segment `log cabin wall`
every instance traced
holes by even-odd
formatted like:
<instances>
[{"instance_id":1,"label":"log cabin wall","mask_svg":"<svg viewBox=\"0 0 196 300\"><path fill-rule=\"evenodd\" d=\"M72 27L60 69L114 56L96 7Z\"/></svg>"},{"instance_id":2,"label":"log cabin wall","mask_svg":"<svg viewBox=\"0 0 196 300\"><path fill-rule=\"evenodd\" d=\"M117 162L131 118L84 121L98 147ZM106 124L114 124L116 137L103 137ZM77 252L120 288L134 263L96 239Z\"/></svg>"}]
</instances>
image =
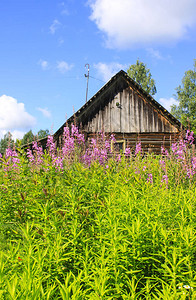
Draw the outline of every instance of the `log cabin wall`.
<instances>
[{"instance_id":1,"label":"log cabin wall","mask_svg":"<svg viewBox=\"0 0 196 300\"><path fill-rule=\"evenodd\" d=\"M86 140L94 136L99 132L105 132L106 134L110 134L114 133L118 141L121 140L125 141L127 147L134 148L137 141L141 141L143 150L156 153L160 153L161 145L170 148L172 142L179 138L182 127L181 123L156 101L122 70L121 70L108 81L98 92L61 126L54 135L54 139L56 140L59 147L61 147L61 138L63 134L63 130L64 126L71 126L72 123L77 124L80 128L81 132L85 133Z\"/></svg>"},{"instance_id":2,"label":"log cabin wall","mask_svg":"<svg viewBox=\"0 0 196 300\"><path fill-rule=\"evenodd\" d=\"M161 154L161 146L168 150L171 148L171 144L178 141L181 134L182 133L138 133L140 134L134 133L114 133L117 142L120 141L120 142L124 141L125 143L125 148L128 147L132 150L133 154L134 153L136 144L140 142L141 142L142 149L143 153L150 153ZM90 132L86 134L86 140L90 140L92 137L96 138L97 133L90 133ZM108 136L109 138L109 133Z\"/></svg>"}]
</instances>

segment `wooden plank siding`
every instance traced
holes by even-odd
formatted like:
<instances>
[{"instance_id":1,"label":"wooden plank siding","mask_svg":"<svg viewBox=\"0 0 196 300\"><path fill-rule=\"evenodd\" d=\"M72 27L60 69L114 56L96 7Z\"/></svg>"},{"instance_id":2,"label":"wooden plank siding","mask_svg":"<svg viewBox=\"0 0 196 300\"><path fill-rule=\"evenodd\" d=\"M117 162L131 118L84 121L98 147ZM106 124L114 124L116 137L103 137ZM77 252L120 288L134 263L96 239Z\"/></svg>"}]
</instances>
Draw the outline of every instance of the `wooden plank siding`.
<instances>
[{"instance_id":1,"label":"wooden plank siding","mask_svg":"<svg viewBox=\"0 0 196 300\"><path fill-rule=\"evenodd\" d=\"M134 154L136 144L140 142L141 142L141 145L143 153L147 153L148 152L157 154L161 154L161 146L168 150L170 149L172 143L176 142L179 138L180 133L164 133L160 134L154 133L137 133L139 134L133 133L129 133L125 134L119 133L114 133L115 137L117 141L125 141L125 147L129 147L132 151ZM89 132L86 137L88 141L89 140L93 137L94 138L96 138L96 133Z\"/></svg>"},{"instance_id":2,"label":"wooden plank siding","mask_svg":"<svg viewBox=\"0 0 196 300\"><path fill-rule=\"evenodd\" d=\"M143 150L145 151L152 151L155 153L160 153L162 144L168 149L173 141L177 140L182 129L182 124L162 106L146 92L122 70L121 70L108 81L100 90L58 129L54 135L54 139L58 142L63 133L63 127L67 125L69 126L73 123L78 125L82 133L84 133L87 140L99 132L104 132L107 134L105 135L114 133L118 141L124 140L127 147L134 148L137 141L141 141Z\"/></svg>"},{"instance_id":3,"label":"wooden plank siding","mask_svg":"<svg viewBox=\"0 0 196 300\"><path fill-rule=\"evenodd\" d=\"M88 123L83 125L83 130L89 132L98 132L103 131L107 133L109 132L128 133L132 132L134 133L155 132L159 133L164 132L178 132L178 129L174 126L162 115L153 107L146 101L134 91L127 88L117 94L104 108L105 109L100 109L92 119L88 121ZM116 105L119 103L119 106Z\"/></svg>"}]
</instances>

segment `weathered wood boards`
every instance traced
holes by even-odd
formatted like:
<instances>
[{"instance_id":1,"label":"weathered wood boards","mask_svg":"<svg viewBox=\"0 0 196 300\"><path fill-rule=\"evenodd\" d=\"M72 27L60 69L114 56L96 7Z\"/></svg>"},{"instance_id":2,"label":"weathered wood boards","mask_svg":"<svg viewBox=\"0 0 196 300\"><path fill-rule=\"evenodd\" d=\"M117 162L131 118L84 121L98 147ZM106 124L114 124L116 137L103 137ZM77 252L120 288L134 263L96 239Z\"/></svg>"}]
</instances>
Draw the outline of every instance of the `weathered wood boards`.
<instances>
[{"instance_id":1,"label":"weathered wood boards","mask_svg":"<svg viewBox=\"0 0 196 300\"><path fill-rule=\"evenodd\" d=\"M88 123L83 125L83 130L87 132L98 132L103 131L107 133L109 132L128 133L134 133L155 132L159 133L164 132L179 132L178 128L171 124L168 119L161 114L150 104L146 101L134 91L128 88L117 94L103 109L98 111L93 118L88 120Z\"/></svg>"},{"instance_id":2,"label":"weathered wood boards","mask_svg":"<svg viewBox=\"0 0 196 300\"><path fill-rule=\"evenodd\" d=\"M148 94L133 80L123 71L121 70L106 83L97 93L60 127L54 135L54 137L58 142L63 132L63 127L72 123L77 123L83 133L84 132L87 139L98 132L113 133L115 134L117 139L126 141L126 146L134 147L135 143L139 140L141 141L144 151L151 151L159 153L162 145L168 148L174 140L178 138L182 128L181 123L174 117Z\"/></svg>"}]
</instances>

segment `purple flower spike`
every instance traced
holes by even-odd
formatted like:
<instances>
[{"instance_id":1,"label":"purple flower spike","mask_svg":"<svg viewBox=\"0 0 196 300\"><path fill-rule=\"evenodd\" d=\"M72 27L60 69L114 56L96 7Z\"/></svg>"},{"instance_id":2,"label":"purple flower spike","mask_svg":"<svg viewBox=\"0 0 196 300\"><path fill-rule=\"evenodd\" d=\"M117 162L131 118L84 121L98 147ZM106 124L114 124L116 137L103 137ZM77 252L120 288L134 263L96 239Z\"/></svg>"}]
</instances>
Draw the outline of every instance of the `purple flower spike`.
<instances>
[{"instance_id":1,"label":"purple flower spike","mask_svg":"<svg viewBox=\"0 0 196 300\"><path fill-rule=\"evenodd\" d=\"M138 154L141 153L142 148L141 147L141 142L140 142L136 144L135 153L136 156Z\"/></svg>"},{"instance_id":2,"label":"purple flower spike","mask_svg":"<svg viewBox=\"0 0 196 300\"><path fill-rule=\"evenodd\" d=\"M126 148L125 151L125 156L128 157L130 156L131 152L130 148Z\"/></svg>"},{"instance_id":3,"label":"purple flower spike","mask_svg":"<svg viewBox=\"0 0 196 300\"><path fill-rule=\"evenodd\" d=\"M153 175L150 173L149 173L147 178L147 182L153 184Z\"/></svg>"}]
</instances>

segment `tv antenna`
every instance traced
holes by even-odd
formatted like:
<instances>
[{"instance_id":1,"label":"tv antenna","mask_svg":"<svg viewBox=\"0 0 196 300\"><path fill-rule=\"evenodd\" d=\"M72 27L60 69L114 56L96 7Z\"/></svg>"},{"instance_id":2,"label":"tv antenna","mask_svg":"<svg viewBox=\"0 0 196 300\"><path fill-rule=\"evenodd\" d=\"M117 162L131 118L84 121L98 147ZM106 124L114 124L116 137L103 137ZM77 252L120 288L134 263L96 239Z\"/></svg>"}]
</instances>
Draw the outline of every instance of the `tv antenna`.
<instances>
[{"instance_id":1,"label":"tv antenna","mask_svg":"<svg viewBox=\"0 0 196 300\"><path fill-rule=\"evenodd\" d=\"M87 82L86 93L86 99L85 103L87 103L88 92L88 88L89 76L89 72L90 66L87 62L85 65L85 67L89 69L87 69L88 73L83 75L87 78Z\"/></svg>"}]
</instances>

